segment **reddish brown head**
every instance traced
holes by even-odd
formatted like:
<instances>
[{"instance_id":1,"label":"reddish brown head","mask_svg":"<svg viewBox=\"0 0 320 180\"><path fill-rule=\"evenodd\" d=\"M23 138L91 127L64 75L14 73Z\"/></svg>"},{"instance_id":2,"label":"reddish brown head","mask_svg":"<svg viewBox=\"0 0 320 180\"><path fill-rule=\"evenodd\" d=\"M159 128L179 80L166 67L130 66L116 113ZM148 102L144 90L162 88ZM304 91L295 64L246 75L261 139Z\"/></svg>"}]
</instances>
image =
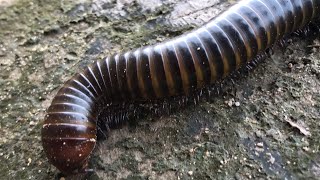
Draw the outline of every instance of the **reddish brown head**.
<instances>
[{"instance_id":1,"label":"reddish brown head","mask_svg":"<svg viewBox=\"0 0 320 180\"><path fill-rule=\"evenodd\" d=\"M65 175L73 174L81 172L85 172L90 155L94 148L96 143L96 129L95 124L88 122L86 123L82 121L73 121L73 124L66 122L67 123L60 122L53 120L49 116L56 117L55 113L50 115L48 115L42 129L42 142L44 150L50 162Z\"/></svg>"}]
</instances>

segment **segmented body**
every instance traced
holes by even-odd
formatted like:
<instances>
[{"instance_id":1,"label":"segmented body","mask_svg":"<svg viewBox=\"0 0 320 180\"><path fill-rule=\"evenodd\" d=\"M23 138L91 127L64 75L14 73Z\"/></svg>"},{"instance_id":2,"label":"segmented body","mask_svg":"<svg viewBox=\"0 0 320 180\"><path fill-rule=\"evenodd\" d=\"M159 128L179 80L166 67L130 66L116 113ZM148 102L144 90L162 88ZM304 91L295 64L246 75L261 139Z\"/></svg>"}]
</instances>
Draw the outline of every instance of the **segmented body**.
<instances>
[{"instance_id":1,"label":"segmented body","mask_svg":"<svg viewBox=\"0 0 320 180\"><path fill-rule=\"evenodd\" d=\"M171 40L158 44L123 53L117 54L98 61L89 66L66 82L54 98L47 112L42 130L42 140L44 149L49 161L65 174L75 173L86 169L88 159L96 144L97 122L97 117L102 108L100 104L113 104L137 100L158 99L180 95L188 95L200 89L226 77L255 58L258 54L263 52L286 35L301 28L320 15L320 0L243 0L218 16L200 28Z\"/></svg>"}]
</instances>

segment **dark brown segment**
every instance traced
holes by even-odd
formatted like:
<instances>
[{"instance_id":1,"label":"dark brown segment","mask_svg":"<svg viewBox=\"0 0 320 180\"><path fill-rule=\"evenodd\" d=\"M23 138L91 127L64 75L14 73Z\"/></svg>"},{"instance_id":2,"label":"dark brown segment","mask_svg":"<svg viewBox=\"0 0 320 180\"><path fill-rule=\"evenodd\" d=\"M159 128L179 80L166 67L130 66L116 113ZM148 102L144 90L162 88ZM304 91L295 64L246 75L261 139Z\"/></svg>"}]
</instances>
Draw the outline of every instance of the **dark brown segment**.
<instances>
[{"instance_id":1,"label":"dark brown segment","mask_svg":"<svg viewBox=\"0 0 320 180\"><path fill-rule=\"evenodd\" d=\"M79 124L86 123L89 121L94 124L96 123L96 119L91 119L84 114L80 113L70 112L49 112L49 110L46 116L45 125L48 124L65 123L72 123Z\"/></svg>"},{"instance_id":2,"label":"dark brown segment","mask_svg":"<svg viewBox=\"0 0 320 180\"><path fill-rule=\"evenodd\" d=\"M164 70L166 79L166 83L168 88L169 96L171 96L175 95L175 81L171 71L170 60L169 62L166 46L165 42L164 44L157 46L161 52L161 54Z\"/></svg>"},{"instance_id":3,"label":"dark brown segment","mask_svg":"<svg viewBox=\"0 0 320 180\"><path fill-rule=\"evenodd\" d=\"M225 77L235 70L237 69L236 59L236 55L233 49L232 44L225 33L220 27L215 24L217 23L211 23L213 24L209 24L206 27L209 33L213 36L217 43L221 52L222 57L224 66L224 77ZM228 69L226 69L226 64L228 65Z\"/></svg>"},{"instance_id":4,"label":"dark brown segment","mask_svg":"<svg viewBox=\"0 0 320 180\"><path fill-rule=\"evenodd\" d=\"M107 62L108 60L108 58L105 58L97 62L97 67L99 70L101 74L101 78L103 79L104 90L105 89L103 93L105 99L109 101L111 101L111 99L113 96L112 92L112 88L111 84L110 75Z\"/></svg>"},{"instance_id":5,"label":"dark brown segment","mask_svg":"<svg viewBox=\"0 0 320 180\"><path fill-rule=\"evenodd\" d=\"M92 112L91 114L90 109L88 109L80 105L75 104L68 102L60 102L62 103L57 103L53 104L48 108L48 112L53 113L68 112L72 113L83 114L84 116L92 118Z\"/></svg>"},{"instance_id":6,"label":"dark brown segment","mask_svg":"<svg viewBox=\"0 0 320 180\"><path fill-rule=\"evenodd\" d=\"M124 55L120 54L119 54L115 56L116 66L117 75L117 79L119 87L119 93L121 93L121 95L122 99L127 100L131 98L129 91L126 74L127 69L126 66L126 61Z\"/></svg>"},{"instance_id":7,"label":"dark brown segment","mask_svg":"<svg viewBox=\"0 0 320 180\"><path fill-rule=\"evenodd\" d=\"M250 25L243 17L238 14L234 13L230 13L227 17L226 15L226 19L230 22L236 27L237 27L238 32L240 33L244 40L244 43L247 54L247 61L251 60L253 58L257 55L258 50L258 46L254 29L252 29Z\"/></svg>"},{"instance_id":8,"label":"dark brown segment","mask_svg":"<svg viewBox=\"0 0 320 180\"><path fill-rule=\"evenodd\" d=\"M195 69L192 57L189 50L184 38L180 38L174 42L174 46L178 60L179 67L183 85L184 93L185 94L187 95L194 91L197 87L197 78Z\"/></svg>"},{"instance_id":9,"label":"dark brown segment","mask_svg":"<svg viewBox=\"0 0 320 180\"><path fill-rule=\"evenodd\" d=\"M99 91L95 89L97 88L95 87L94 86L85 75L86 74L79 73L79 76L76 81L82 85L83 85L83 88L86 88L88 92L92 93L92 95L93 93L95 97L99 97Z\"/></svg>"},{"instance_id":10,"label":"dark brown segment","mask_svg":"<svg viewBox=\"0 0 320 180\"><path fill-rule=\"evenodd\" d=\"M136 57L137 61L137 74L140 91L142 93L142 97L145 99L153 99L155 98L155 94L152 85L150 70L149 65L149 58L148 58L150 51L150 49L147 49L145 48L141 50L138 50L134 53Z\"/></svg>"},{"instance_id":11,"label":"dark brown segment","mask_svg":"<svg viewBox=\"0 0 320 180\"><path fill-rule=\"evenodd\" d=\"M170 94L170 96L180 94L185 91L183 91L183 87L181 75L178 62L174 48L172 44L173 43L167 43L163 46L162 50L162 54L164 67L166 75L167 83Z\"/></svg>"},{"instance_id":12,"label":"dark brown segment","mask_svg":"<svg viewBox=\"0 0 320 180\"><path fill-rule=\"evenodd\" d=\"M303 12L303 19L302 26L303 26L310 22L311 21L314 9L313 8L312 0L302 0Z\"/></svg>"},{"instance_id":13,"label":"dark brown segment","mask_svg":"<svg viewBox=\"0 0 320 180\"><path fill-rule=\"evenodd\" d=\"M265 4L260 1L256 0L258 1L251 1L250 6L255 13L259 16L263 23L264 28L266 29L267 37L268 41L267 42L267 47L270 47L277 39L277 29L275 24L275 20L273 16Z\"/></svg>"},{"instance_id":14,"label":"dark brown segment","mask_svg":"<svg viewBox=\"0 0 320 180\"><path fill-rule=\"evenodd\" d=\"M288 33L291 33L293 31L294 25L294 20L293 7L290 1L291 0L278 0L278 1L280 4L285 14L286 27L286 31L284 32Z\"/></svg>"},{"instance_id":15,"label":"dark brown segment","mask_svg":"<svg viewBox=\"0 0 320 180\"><path fill-rule=\"evenodd\" d=\"M294 30L296 30L300 28L302 24L303 20L303 9L302 4L300 0L291 0L293 6L294 12L293 10L294 14Z\"/></svg>"},{"instance_id":16,"label":"dark brown segment","mask_svg":"<svg viewBox=\"0 0 320 180\"><path fill-rule=\"evenodd\" d=\"M156 46L154 47L153 48L152 53L149 54L149 59L150 71L152 82L153 88L157 97L158 98L165 97L169 95L169 91L168 89L166 77L164 67L163 61L161 53L161 46Z\"/></svg>"},{"instance_id":17,"label":"dark brown segment","mask_svg":"<svg viewBox=\"0 0 320 180\"><path fill-rule=\"evenodd\" d=\"M90 66L89 65L88 70L91 75L95 80L95 83L96 81L101 91L100 93L103 94L107 91L106 86L104 81L102 72L101 71L100 65L100 61L98 61L96 62Z\"/></svg>"},{"instance_id":18,"label":"dark brown segment","mask_svg":"<svg viewBox=\"0 0 320 180\"><path fill-rule=\"evenodd\" d=\"M115 58L116 55L114 55L112 56L106 60L107 66L108 68L110 81L111 83L112 97L114 101L118 101L122 100L122 94L120 92L118 80L117 73L117 66Z\"/></svg>"},{"instance_id":19,"label":"dark brown segment","mask_svg":"<svg viewBox=\"0 0 320 180\"><path fill-rule=\"evenodd\" d=\"M187 45L192 57L195 68L197 80L197 88L201 88L208 84L210 84L211 80L211 75L210 66L207 55L205 49L203 45L195 33L190 33L186 38Z\"/></svg>"},{"instance_id":20,"label":"dark brown segment","mask_svg":"<svg viewBox=\"0 0 320 180\"><path fill-rule=\"evenodd\" d=\"M65 122L67 123L58 123L48 124L44 127L50 129L50 131L45 131L47 132L43 135L49 139L55 139L53 138L62 139L66 138L66 144L68 139L72 139L73 138L77 139L84 138L95 138L95 135L91 135L95 132L95 126L88 122L86 123L77 124L73 123L69 123Z\"/></svg>"},{"instance_id":21,"label":"dark brown segment","mask_svg":"<svg viewBox=\"0 0 320 180\"><path fill-rule=\"evenodd\" d=\"M88 67L84 70L83 75L85 79L86 79L88 83L90 83L94 90L97 94L98 95L102 94L103 91L101 85L99 83L98 79L97 79L92 71L93 70L89 67Z\"/></svg>"},{"instance_id":22,"label":"dark brown segment","mask_svg":"<svg viewBox=\"0 0 320 180\"><path fill-rule=\"evenodd\" d=\"M134 99L138 99L142 96L141 95L138 82L137 71L137 62L136 58L132 52L126 52L124 56L126 60L126 75L128 86L129 92L130 90L131 98Z\"/></svg>"},{"instance_id":23,"label":"dark brown segment","mask_svg":"<svg viewBox=\"0 0 320 180\"><path fill-rule=\"evenodd\" d=\"M207 30L203 29L201 29L197 31L196 30L195 34L199 39L204 47L208 60L210 66L211 76L211 83L215 82L215 81L223 78L225 73L225 70L229 70L229 68L228 64L224 64L222 57L222 55L218 45L216 41Z\"/></svg>"},{"instance_id":24,"label":"dark brown segment","mask_svg":"<svg viewBox=\"0 0 320 180\"><path fill-rule=\"evenodd\" d=\"M266 5L273 16L274 18L275 24L277 28L277 40L278 40L283 37L283 36L285 33L286 27L285 14L279 3L278 4L277 0L267 0L262 2Z\"/></svg>"},{"instance_id":25,"label":"dark brown segment","mask_svg":"<svg viewBox=\"0 0 320 180\"><path fill-rule=\"evenodd\" d=\"M91 106L91 104L87 101L85 100L88 98L79 98L79 96L75 96L70 94L65 93L67 94L56 95L52 102L52 104L57 104L66 102L69 103L75 104L81 106L90 111L92 111Z\"/></svg>"},{"instance_id":26,"label":"dark brown segment","mask_svg":"<svg viewBox=\"0 0 320 180\"><path fill-rule=\"evenodd\" d=\"M250 8L246 6L240 6L238 11L236 12L242 17L249 23L250 27L252 27L253 28L256 35L256 39L258 46L258 52L263 51L266 49L268 41L267 33L263 23L259 16Z\"/></svg>"},{"instance_id":27,"label":"dark brown segment","mask_svg":"<svg viewBox=\"0 0 320 180\"><path fill-rule=\"evenodd\" d=\"M318 0L313 0L313 11L314 9L313 14L313 19L316 18L320 17L320 1Z\"/></svg>"},{"instance_id":28,"label":"dark brown segment","mask_svg":"<svg viewBox=\"0 0 320 180\"><path fill-rule=\"evenodd\" d=\"M65 84L65 88L67 88L71 87L76 89L83 93L88 97L89 97L94 100L95 99L98 97L92 92L91 93L90 89L88 89L92 86L88 85L87 86L83 84L79 81L80 75L78 74L75 76L78 78L73 78ZM65 93L62 91L66 90L64 89L63 88L61 92L60 91L57 93ZM78 94L73 94L76 95ZM88 86L89 88L87 88ZM75 93L77 93L76 91Z\"/></svg>"},{"instance_id":29,"label":"dark brown segment","mask_svg":"<svg viewBox=\"0 0 320 180\"><path fill-rule=\"evenodd\" d=\"M241 65L245 64L247 61L247 53L244 40L242 36L233 24L230 22L224 17L222 17L220 21L217 22L217 24L226 34L231 44L233 51L235 55L236 63L236 68L239 69Z\"/></svg>"}]
</instances>

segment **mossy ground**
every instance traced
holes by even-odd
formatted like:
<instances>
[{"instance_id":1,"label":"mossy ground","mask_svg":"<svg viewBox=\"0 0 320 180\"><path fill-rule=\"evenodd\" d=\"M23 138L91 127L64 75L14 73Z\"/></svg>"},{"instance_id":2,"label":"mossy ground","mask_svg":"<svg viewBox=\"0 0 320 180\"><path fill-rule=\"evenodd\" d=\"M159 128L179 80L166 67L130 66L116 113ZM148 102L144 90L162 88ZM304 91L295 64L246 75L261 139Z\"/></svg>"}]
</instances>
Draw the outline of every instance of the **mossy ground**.
<instances>
[{"instance_id":1,"label":"mossy ground","mask_svg":"<svg viewBox=\"0 0 320 180\"><path fill-rule=\"evenodd\" d=\"M141 120L134 125L128 125L121 129L112 131L109 138L100 144L93 155L91 163L96 173L88 178L112 179L116 178L133 179L248 179L252 178L271 179L298 179L302 178L315 179L320 178L320 92L320 37L314 38L294 38L288 48L275 50L275 54L257 67L255 71L240 79L223 94L215 98L213 102L203 102L195 106L190 106L168 116L159 118L151 117ZM0 179L53 179L59 172L49 164L42 150L40 138L40 131L46 109L60 86L78 70L93 61L115 52L158 42L180 34L190 29L192 25L172 27L167 19L178 3L190 1L163 2L151 10L136 1L80 1L75 1L23 0L15 0L9 7L0 6L0 109L1 115L0 128ZM216 2L217 7L224 9L228 2Z\"/></svg>"}]
</instances>

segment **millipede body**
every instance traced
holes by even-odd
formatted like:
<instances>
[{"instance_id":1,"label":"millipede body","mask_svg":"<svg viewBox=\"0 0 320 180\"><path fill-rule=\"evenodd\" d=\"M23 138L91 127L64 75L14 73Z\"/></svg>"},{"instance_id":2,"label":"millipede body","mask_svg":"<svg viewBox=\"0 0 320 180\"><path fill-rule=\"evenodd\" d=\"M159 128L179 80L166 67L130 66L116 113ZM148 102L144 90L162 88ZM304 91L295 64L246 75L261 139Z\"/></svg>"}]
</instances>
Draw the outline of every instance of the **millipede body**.
<instances>
[{"instance_id":1,"label":"millipede body","mask_svg":"<svg viewBox=\"0 0 320 180\"><path fill-rule=\"evenodd\" d=\"M251 61L257 56L285 36L303 27L320 16L320 0L243 0L201 27L183 35L156 45L141 48L107 57L92 64L66 82L54 98L47 112L42 130L42 141L44 150L50 162L66 175L85 171L89 157L96 144L97 124L99 114L107 107L111 108L115 104L120 104L128 102L158 99L183 95L187 96L226 77Z\"/></svg>"}]
</instances>

